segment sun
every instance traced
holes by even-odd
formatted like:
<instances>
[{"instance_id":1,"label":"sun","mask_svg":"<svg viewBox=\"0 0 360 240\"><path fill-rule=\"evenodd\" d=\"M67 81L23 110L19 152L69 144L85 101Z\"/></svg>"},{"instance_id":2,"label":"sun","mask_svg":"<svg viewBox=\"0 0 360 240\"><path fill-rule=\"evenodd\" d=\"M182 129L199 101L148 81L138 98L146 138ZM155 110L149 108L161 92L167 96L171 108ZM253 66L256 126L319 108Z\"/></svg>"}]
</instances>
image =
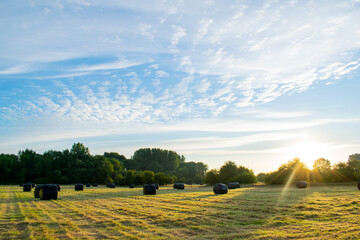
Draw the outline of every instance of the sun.
<instances>
[{"instance_id":1,"label":"sun","mask_svg":"<svg viewBox=\"0 0 360 240\"><path fill-rule=\"evenodd\" d=\"M312 168L314 161L320 158L325 157L328 155L330 149L329 148L328 144L324 143L318 142L309 137L308 137L301 139L301 141L292 145L287 148L288 156L290 158L295 158L295 157L299 158L302 162L306 164L308 168Z\"/></svg>"}]
</instances>

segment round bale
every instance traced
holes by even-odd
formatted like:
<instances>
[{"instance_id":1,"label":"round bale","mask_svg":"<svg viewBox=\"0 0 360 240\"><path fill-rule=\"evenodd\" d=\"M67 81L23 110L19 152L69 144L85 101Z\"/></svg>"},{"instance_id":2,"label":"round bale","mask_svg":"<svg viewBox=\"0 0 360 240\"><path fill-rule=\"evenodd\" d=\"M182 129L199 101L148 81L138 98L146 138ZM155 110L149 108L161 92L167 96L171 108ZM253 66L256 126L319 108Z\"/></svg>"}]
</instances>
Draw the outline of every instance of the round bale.
<instances>
[{"instance_id":1,"label":"round bale","mask_svg":"<svg viewBox=\"0 0 360 240\"><path fill-rule=\"evenodd\" d=\"M116 187L115 183L111 183L109 186L109 188L115 188Z\"/></svg>"},{"instance_id":2,"label":"round bale","mask_svg":"<svg viewBox=\"0 0 360 240\"><path fill-rule=\"evenodd\" d=\"M40 190L39 194L40 200L49 200L54 199L55 201L58 197L58 187L54 184L44 184Z\"/></svg>"},{"instance_id":3,"label":"round bale","mask_svg":"<svg viewBox=\"0 0 360 240\"><path fill-rule=\"evenodd\" d=\"M237 182L229 182L227 185L229 189L233 189L240 188L240 184Z\"/></svg>"},{"instance_id":4,"label":"round bale","mask_svg":"<svg viewBox=\"0 0 360 240\"><path fill-rule=\"evenodd\" d=\"M76 184L75 185L75 191L83 191L84 187L83 184L78 183Z\"/></svg>"},{"instance_id":5,"label":"round bale","mask_svg":"<svg viewBox=\"0 0 360 240\"><path fill-rule=\"evenodd\" d=\"M228 188L225 184L221 183L218 183L214 185L213 190L215 194L226 194L228 192Z\"/></svg>"},{"instance_id":6,"label":"round bale","mask_svg":"<svg viewBox=\"0 0 360 240\"><path fill-rule=\"evenodd\" d=\"M40 190L42 189L42 185L36 185L35 189L34 190L34 197L36 198L40 198Z\"/></svg>"},{"instance_id":7,"label":"round bale","mask_svg":"<svg viewBox=\"0 0 360 240\"><path fill-rule=\"evenodd\" d=\"M358 188L360 191L360 180L358 183Z\"/></svg>"},{"instance_id":8,"label":"round bale","mask_svg":"<svg viewBox=\"0 0 360 240\"><path fill-rule=\"evenodd\" d=\"M153 184L145 184L143 187L143 194L146 195L155 195L156 193L156 186Z\"/></svg>"},{"instance_id":9,"label":"round bale","mask_svg":"<svg viewBox=\"0 0 360 240\"><path fill-rule=\"evenodd\" d=\"M32 187L31 183L25 183L27 184L23 184L23 190L24 192L31 191Z\"/></svg>"},{"instance_id":10,"label":"round bale","mask_svg":"<svg viewBox=\"0 0 360 240\"><path fill-rule=\"evenodd\" d=\"M173 186L174 189L183 190L185 187L183 183L175 183Z\"/></svg>"},{"instance_id":11,"label":"round bale","mask_svg":"<svg viewBox=\"0 0 360 240\"><path fill-rule=\"evenodd\" d=\"M134 188L136 186L133 184L129 184L129 188Z\"/></svg>"},{"instance_id":12,"label":"round bale","mask_svg":"<svg viewBox=\"0 0 360 240\"><path fill-rule=\"evenodd\" d=\"M91 187L91 185L92 184L88 183L87 182L86 187Z\"/></svg>"},{"instance_id":13,"label":"round bale","mask_svg":"<svg viewBox=\"0 0 360 240\"><path fill-rule=\"evenodd\" d=\"M305 181L300 181L296 182L296 187L299 188L306 188L307 186L307 182Z\"/></svg>"},{"instance_id":14,"label":"round bale","mask_svg":"<svg viewBox=\"0 0 360 240\"><path fill-rule=\"evenodd\" d=\"M93 183L92 185L93 187L97 187L99 185L97 183Z\"/></svg>"}]
</instances>

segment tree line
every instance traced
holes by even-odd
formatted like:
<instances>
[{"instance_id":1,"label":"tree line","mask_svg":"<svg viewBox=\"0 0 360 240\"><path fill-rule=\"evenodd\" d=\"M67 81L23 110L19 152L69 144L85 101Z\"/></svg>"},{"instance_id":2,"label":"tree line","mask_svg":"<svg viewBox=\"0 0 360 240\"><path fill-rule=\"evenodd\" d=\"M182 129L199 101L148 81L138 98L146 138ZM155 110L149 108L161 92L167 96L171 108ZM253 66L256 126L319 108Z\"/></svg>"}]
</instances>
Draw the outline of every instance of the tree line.
<instances>
[{"instance_id":1,"label":"tree line","mask_svg":"<svg viewBox=\"0 0 360 240\"><path fill-rule=\"evenodd\" d=\"M257 176L257 180L268 184L284 184L289 182L292 183L302 180L319 183L322 182L343 182L360 181L360 154L356 153L349 156L347 162L340 162L336 164L332 165L330 161L324 158L320 158L314 161L313 168L312 170L308 169L305 164L301 162L299 158L296 158L286 163L281 165L278 170L268 173L259 173Z\"/></svg>"},{"instance_id":2,"label":"tree line","mask_svg":"<svg viewBox=\"0 0 360 240\"><path fill-rule=\"evenodd\" d=\"M131 183L138 185L146 183L158 183L161 185L173 183L174 181L189 183L202 183L207 169L207 165L201 162L185 162L185 157L173 151L154 148L145 148L137 150L131 158L127 159L125 156L115 152L106 152L102 155L91 155L89 149L81 143L74 143L71 149L60 151L50 150L40 154L28 149L19 151L18 155L12 154L0 154L0 184L10 184L26 182L70 184L73 183L114 183L118 185L127 185Z\"/></svg>"}]
</instances>

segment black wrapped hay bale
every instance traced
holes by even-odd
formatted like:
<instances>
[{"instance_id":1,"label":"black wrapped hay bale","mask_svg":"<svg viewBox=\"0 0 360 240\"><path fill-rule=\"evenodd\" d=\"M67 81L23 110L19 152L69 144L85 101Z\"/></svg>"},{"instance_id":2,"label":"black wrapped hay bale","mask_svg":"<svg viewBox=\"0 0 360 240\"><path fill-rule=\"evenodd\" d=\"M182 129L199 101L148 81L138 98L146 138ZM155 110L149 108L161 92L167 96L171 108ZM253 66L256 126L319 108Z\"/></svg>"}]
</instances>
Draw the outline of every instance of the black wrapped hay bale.
<instances>
[{"instance_id":1,"label":"black wrapped hay bale","mask_svg":"<svg viewBox=\"0 0 360 240\"><path fill-rule=\"evenodd\" d=\"M225 184L221 183L218 183L214 185L213 190L215 194L226 194L228 192L228 188Z\"/></svg>"},{"instance_id":2,"label":"black wrapped hay bale","mask_svg":"<svg viewBox=\"0 0 360 240\"><path fill-rule=\"evenodd\" d=\"M307 182L305 181L300 181L296 182L296 187L299 188L306 188L307 186Z\"/></svg>"},{"instance_id":3,"label":"black wrapped hay bale","mask_svg":"<svg viewBox=\"0 0 360 240\"><path fill-rule=\"evenodd\" d=\"M111 183L109 186L109 188L115 188L116 187L115 183Z\"/></svg>"},{"instance_id":4,"label":"black wrapped hay bale","mask_svg":"<svg viewBox=\"0 0 360 240\"><path fill-rule=\"evenodd\" d=\"M99 185L97 183L93 183L92 185L93 187L97 187Z\"/></svg>"},{"instance_id":5,"label":"black wrapped hay bale","mask_svg":"<svg viewBox=\"0 0 360 240\"><path fill-rule=\"evenodd\" d=\"M40 190L42 189L42 185L36 185L35 189L34 190L34 197L36 198L40 198Z\"/></svg>"},{"instance_id":6,"label":"black wrapped hay bale","mask_svg":"<svg viewBox=\"0 0 360 240\"><path fill-rule=\"evenodd\" d=\"M27 184L23 184L23 190L24 192L31 191L32 187L31 183L25 183Z\"/></svg>"},{"instance_id":7,"label":"black wrapped hay bale","mask_svg":"<svg viewBox=\"0 0 360 240\"><path fill-rule=\"evenodd\" d=\"M112 183L107 183L106 186L107 187L109 188L111 184Z\"/></svg>"},{"instance_id":8,"label":"black wrapped hay bale","mask_svg":"<svg viewBox=\"0 0 360 240\"><path fill-rule=\"evenodd\" d=\"M240 186L239 182L229 182L227 185L229 189L233 189L240 188Z\"/></svg>"},{"instance_id":9,"label":"black wrapped hay bale","mask_svg":"<svg viewBox=\"0 0 360 240\"><path fill-rule=\"evenodd\" d=\"M156 193L156 186L153 184L145 184L143 187L143 194L146 195L155 195Z\"/></svg>"},{"instance_id":10,"label":"black wrapped hay bale","mask_svg":"<svg viewBox=\"0 0 360 240\"><path fill-rule=\"evenodd\" d=\"M83 184L78 183L78 184L75 185L75 190L78 191L83 191L84 187Z\"/></svg>"},{"instance_id":11,"label":"black wrapped hay bale","mask_svg":"<svg viewBox=\"0 0 360 240\"><path fill-rule=\"evenodd\" d=\"M357 186L360 191L360 180L358 183L358 186Z\"/></svg>"},{"instance_id":12,"label":"black wrapped hay bale","mask_svg":"<svg viewBox=\"0 0 360 240\"><path fill-rule=\"evenodd\" d=\"M49 200L54 199L55 201L58 197L58 187L54 184L44 184L40 190L39 196L40 198L40 200Z\"/></svg>"},{"instance_id":13,"label":"black wrapped hay bale","mask_svg":"<svg viewBox=\"0 0 360 240\"><path fill-rule=\"evenodd\" d=\"M133 184L129 184L129 188L134 188L136 186Z\"/></svg>"},{"instance_id":14,"label":"black wrapped hay bale","mask_svg":"<svg viewBox=\"0 0 360 240\"><path fill-rule=\"evenodd\" d=\"M175 183L173 186L174 189L183 190L185 187L183 183Z\"/></svg>"},{"instance_id":15,"label":"black wrapped hay bale","mask_svg":"<svg viewBox=\"0 0 360 240\"><path fill-rule=\"evenodd\" d=\"M87 182L86 187L91 187L91 185L92 184L88 183Z\"/></svg>"}]
</instances>

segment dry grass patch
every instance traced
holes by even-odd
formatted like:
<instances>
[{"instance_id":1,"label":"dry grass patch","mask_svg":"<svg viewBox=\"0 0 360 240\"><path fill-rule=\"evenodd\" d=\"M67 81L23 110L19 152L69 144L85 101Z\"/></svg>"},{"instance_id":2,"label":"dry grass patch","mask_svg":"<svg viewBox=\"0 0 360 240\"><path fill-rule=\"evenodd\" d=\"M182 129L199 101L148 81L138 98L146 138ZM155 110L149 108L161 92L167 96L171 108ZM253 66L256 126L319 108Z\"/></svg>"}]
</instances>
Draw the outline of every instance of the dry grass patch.
<instances>
[{"instance_id":1,"label":"dry grass patch","mask_svg":"<svg viewBox=\"0 0 360 240\"><path fill-rule=\"evenodd\" d=\"M33 197L33 192L22 192L22 188L15 186L0 186L0 239L24 238L35 239L102 239L106 238L125 239L243 239L322 238L341 238L356 239L360 234L358 227L360 208L360 192L354 186L311 186L306 189L299 189L292 187L284 191L283 187L275 186L255 186L229 190L228 194L216 195L212 192L212 187L192 186L180 191L170 187L162 187L158 190L157 195L142 195L142 188L119 188L111 189L101 186L94 188L87 188L82 191L75 191L73 186L62 186L58 200L42 201Z\"/></svg>"}]
</instances>

